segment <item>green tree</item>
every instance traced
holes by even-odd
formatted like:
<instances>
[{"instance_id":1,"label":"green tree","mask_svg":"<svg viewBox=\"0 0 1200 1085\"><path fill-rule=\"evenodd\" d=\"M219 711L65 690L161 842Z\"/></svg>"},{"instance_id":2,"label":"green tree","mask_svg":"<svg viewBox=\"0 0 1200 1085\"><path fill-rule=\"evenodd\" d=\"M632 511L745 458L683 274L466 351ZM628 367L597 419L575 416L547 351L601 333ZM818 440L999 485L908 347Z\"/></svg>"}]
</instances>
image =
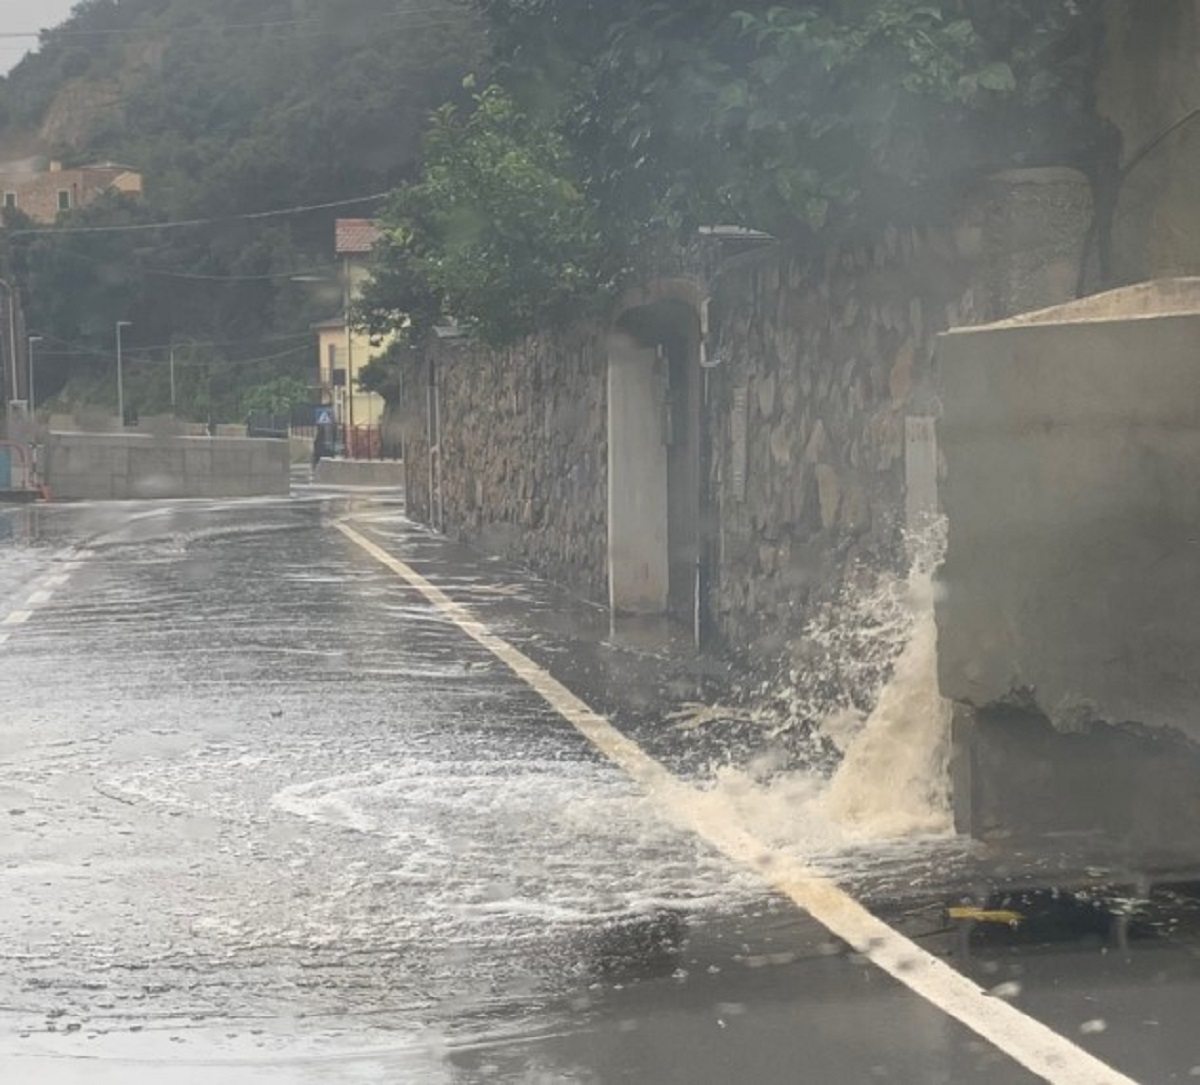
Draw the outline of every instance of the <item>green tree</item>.
<instances>
[{"instance_id":1,"label":"green tree","mask_svg":"<svg viewBox=\"0 0 1200 1085\"><path fill-rule=\"evenodd\" d=\"M905 214L920 215L973 174L1015 164L1083 160L1095 144L1090 88L1102 33L1100 0L816 0L804 4L743 0L613 0L604 4L551 0L481 0L494 26L497 69L522 106L552 115L578 159L590 195L616 225L687 227L707 221L734 221L785 236Z\"/></svg>"},{"instance_id":2,"label":"green tree","mask_svg":"<svg viewBox=\"0 0 1200 1085\"><path fill-rule=\"evenodd\" d=\"M566 142L557 130L518 110L505 92L493 85L476 97L473 110L465 115L449 105L436 112L426 140L424 177L396 190L381 220L383 236L378 253L379 272L365 294L359 317L376 334L404 326L420 338L436 320L457 319L467 323L485 342L506 343L542 327L580 315L581 299L604 289L612 280L602 228L575 176Z\"/></svg>"},{"instance_id":3,"label":"green tree","mask_svg":"<svg viewBox=\"0 0 1200 1085\"><path fill-rule=\"evenodd\" d=\"M312 398L312 387L304 381L290 376L282 376L250 388L242 395L242 408L245 413L260 412L275 414L286 414L295 406L302 405L310 402Z\"/></svg>"},{"instance_id":4,"label":"green tree","mask_svg":"<svg viewBox=\"0 0 1200 1085\"><path fill-rule=\"evenodd\" d=\"M434 319L454 315L489 342L508 342L544 324L587 312L586 305L630 277L651 271L664 237L687 238L702 224L729 223L760 228L786 239L928 218L974 176L1017 164L1092 164L1101 141L1090 94L1101 38L1101 0L811 0L805 4L725 0L478 0L491 26L495 83L476 99L474 114L445 109L434 116L422 179L399 189L386 216L387 232L361 319L375 332L410 322L418 337Z\"/></svg>"},{"instance_id":5,"label":"green tree","mask_svg":"<svg viewBox=\"0 0 1200 1085\"><path fill-rule=\"evenodd\" d=\"M414 357L411 345L405 340L398 339L391 344L383 354L375 356L358 370L356 381L361 392L378 394L383 399L389 411L393 410L401 404L402 373L413 364Z\"/></svg>"}]
</instances>

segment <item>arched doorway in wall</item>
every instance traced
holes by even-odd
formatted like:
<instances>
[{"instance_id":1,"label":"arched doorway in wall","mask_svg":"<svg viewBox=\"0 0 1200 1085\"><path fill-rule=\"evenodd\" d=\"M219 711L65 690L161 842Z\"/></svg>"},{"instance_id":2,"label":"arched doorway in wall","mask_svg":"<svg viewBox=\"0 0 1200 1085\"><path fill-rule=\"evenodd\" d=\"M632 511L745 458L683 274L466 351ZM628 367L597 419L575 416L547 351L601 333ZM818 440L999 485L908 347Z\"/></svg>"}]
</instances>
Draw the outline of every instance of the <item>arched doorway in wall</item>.
<instances>
[{"instance_id":1,"label":"arched doorway in wall","mask_svg":"<svg viewBox=\"0 0 1200 1085\"><path fill-rule=\"evenodd\" d=\"M698 637L700 540L701 386L699 365L700 321L697 309L689 300L670 296L626 308L614 326L609 343L608 388L609 484L608 539L610 604L614 615L668 616Z\"/></svg>"}]
</instances>

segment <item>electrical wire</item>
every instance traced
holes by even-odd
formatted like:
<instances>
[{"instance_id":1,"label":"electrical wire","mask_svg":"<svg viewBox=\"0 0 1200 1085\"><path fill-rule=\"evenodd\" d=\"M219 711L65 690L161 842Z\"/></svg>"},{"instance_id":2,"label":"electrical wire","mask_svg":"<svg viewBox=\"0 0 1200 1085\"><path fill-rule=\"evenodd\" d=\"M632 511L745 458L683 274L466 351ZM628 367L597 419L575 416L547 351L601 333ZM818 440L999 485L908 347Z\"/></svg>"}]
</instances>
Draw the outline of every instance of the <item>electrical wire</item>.
<instances>
[{"instance_id":1,"label":"electrical wire","mask_svg":"<svg viewBox=\"0 0 1200 1085\"><path fill-rule=\"evenodd\" d=\"M68 253L69 259L110 268L119 267L134 273L147 276L199 281L224 282L261 282L295 280L308 285L339 284L338 271L328 266L318 266L258 275L220 275L150 267L78 251Z\"/></svg>"},{"instance_id":2,"label":"electrical wire","mask_svg":"<svg viewBox=\"0 0 1200 1085\"><path fill-rule=\"evenodd\" d=\"M390 191L319 204L303 205L266 211L235 214L221 217L185 220L172 220L165 222L86 227L69 227L28 228L6 231L9 237L28 236L60 236L76 234L106 234L189 228L224 224L236 221L254 221L305 214L319 211L383 201L390 196Z\"/></svg>"},{"instance_id":3,"label":"electrical wire","mask_svg":"<svg viewBox=\"0 0 1200 1085\"><path fill-rule=\"evenodd\" d=\"M331 275L328 268L314 268L259 275L220 275L180 272L163 269L139 267L130 265L134 271L148 276L170 278L194 281L225 282L260 282L290 280L300 276L322 274ZM331 277L327 280L305 280L318 285L323 282L337 283L335 278ZM97 258L97 262L108 262Z\"/></svg>"},{"instance_id":4,"label":"electrical wire","mask_svg":"<svg viewBox=\"0 0 1200 1085\"><path fill-rule=\"evenodd\" d=\"M241 346L285 342L302 339L310 341L292 348L288 353L310 348L313 331L307 331L283 336L227 341L201 341L185 340L164 344L126 346L123 352L132 355L142 352L189 348L226 349ZM69 348L69 352L40 350L38 355L44 357L87 356L110 359L114 356L113 350L100 350L53 336L47 335L46 340ZM242 364L235 359L234 364Z\"/></svg>"},{"instance_id":5,"label":"electrical wire","mask_svg":"<svg viewBox=\"0 0 1200 1085\"><path fill-rule=\"evenodd\" d=\"M260 365L288 358L313 349L312 344L301 344L286 351L244 359L212 358L201 359L177 357L172 364L170 357L155 357L142 355L141 351L149 348L123 350L124 365L150 365L160 367L173 365L177 368L192 366L219 369L230 369ZM41 359L86 358L98 362L113 362L113 353L98 352L86 349L75 351L43 351L37 356Z\"/></svg>"},{"instance_id":6,"label":"electrical wire","mask_svg":"<svg viewBox=\"0 0 1200 1085\"><path fill-rule=\"evenodd\" d=\"M242 31L322 24L323 20L316 18L286 19L240 24L214 24L164 31L159 28L142 28L72 29L62 26L38 30L0 32L0 39L40 39L44 36L67 39L97 37L145 37L166 34L171 37L202 35L227 31ZM459 25L459 20L446 18L446 7L436 8L410 9L369 17L360 22L372 23L417 17L441 17L429 25Z\"/></svg>"}]
</instances>

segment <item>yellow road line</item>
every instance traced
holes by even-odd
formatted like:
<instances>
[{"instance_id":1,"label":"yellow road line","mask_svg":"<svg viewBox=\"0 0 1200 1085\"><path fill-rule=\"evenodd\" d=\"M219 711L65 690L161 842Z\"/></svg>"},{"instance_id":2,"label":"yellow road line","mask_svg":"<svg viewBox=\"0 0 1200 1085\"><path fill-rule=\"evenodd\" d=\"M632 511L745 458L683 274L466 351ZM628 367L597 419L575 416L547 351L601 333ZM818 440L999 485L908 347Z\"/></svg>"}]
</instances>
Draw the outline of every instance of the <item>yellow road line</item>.
<instances>
[{"instance_id":1,"label":"yellow road line","mask_svg":"<svg viewBox=\"0 0 1200 1085\"><path fill-rule=\"evenodd\" d=\"M744 827L735 808L719 793L701 791L681 781L531 659L491 631L466 607L456 602L417 571L344 522L335 523L339 532L405 581L457 627L500 660L608 758L622 768L675 823L691 829L727 857L757 873L769 887L786 896L834 934L897 981L992 1044L1027 1069L1054 1085L1136 1085L1133 1081L1055 1031L980 986L884 923L827 877L763 843Z\"/></svg>"},{"instance_id":2,"label":"yellow road line","mask_svg":"<svg viewBox=\"0 0 1200 1085\"><path fill-rule=\"evenodd\" d=\"M1015 925L1021 923L1025 918L1021 913L1006 909L990 909L974 906L953 906L947 909L947 917L954 920L966 920L985 923L995 923L1007 925Z\"/></svg>"}]
</instances>

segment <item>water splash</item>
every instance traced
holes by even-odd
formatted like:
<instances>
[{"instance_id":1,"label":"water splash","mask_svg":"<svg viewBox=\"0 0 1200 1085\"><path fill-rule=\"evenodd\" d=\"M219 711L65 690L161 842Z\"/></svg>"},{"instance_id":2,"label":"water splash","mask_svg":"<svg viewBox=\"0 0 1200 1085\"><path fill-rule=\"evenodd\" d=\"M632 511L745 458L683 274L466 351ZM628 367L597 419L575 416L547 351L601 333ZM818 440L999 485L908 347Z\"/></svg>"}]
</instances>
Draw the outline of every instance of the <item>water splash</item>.
<instances>
[{"instance_id":1,"label":"water splash","mask_svg":"<svg viewBox=\"0 0 1200 1085\"><path fill-rule=\"evenodd\" d=\"M933 574L944 552L945 524L940 519L910 542L911 570L907 579L859 568L835 602L817 615L805 634L799 657L782 691L776 688L762 714L783 719L767 729L768 752L747 766L720 770L714 786L764 841L812 859L822 857L834 861L848 849L923 836L943 836L952 830L948 772L950 709L938 692ZM808 765L798 770L780 750L802 748Z\"/></svg>"},{"instance_id":2,"label":"water splash","mask_svg":"<svg viewBox=\"0 0 1200 1085\"><path fill-rule=\"evenodd\" d=\"M937 632L934 613L935 589L933 574L944 554L946 531L944 519L936 519L918 536L910 539L911 569L906 586L907 638L874 707L860 732L845 746L843 759L822 800L827 814L859 835L875 839L950 832L953 826L950 801L948 768L951 707L940 695L937 678Z\"/></svg>"},{"instance_id":3,"label":"water splash","mask_svg":"<svg viewBox=\"0 0 1200 1085\"><path fill-rule=\"evenodd\" d=\"M949 705L938 694L936 678L936 628L932 612L918 617L909 643L897 661L892 677L862 731L850 744L822 802L831 817L867 836L877 838L948 832L952 826L948 787Z\"/></svg>"}]
</instances>

